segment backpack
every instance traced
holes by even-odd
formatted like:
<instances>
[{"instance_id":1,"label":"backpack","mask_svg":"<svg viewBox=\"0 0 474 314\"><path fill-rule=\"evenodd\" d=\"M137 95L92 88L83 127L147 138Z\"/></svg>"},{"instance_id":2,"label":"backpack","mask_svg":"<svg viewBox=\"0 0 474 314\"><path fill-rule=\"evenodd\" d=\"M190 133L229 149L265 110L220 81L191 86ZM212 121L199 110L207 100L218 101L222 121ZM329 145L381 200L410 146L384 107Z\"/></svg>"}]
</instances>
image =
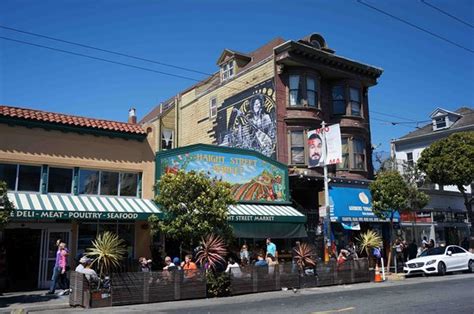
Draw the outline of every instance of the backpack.
<instances>
[{"instance_id":1,"label":"backpack","mask_svg":"<svg viewBox=\"0 0 474 314\"><path fill-rule=\"evenodd\" d=\"M379 248L377 247L373 249L373 253L374 257L379 258L381 258L381 252Z\"/></svg>"}]
</instances>

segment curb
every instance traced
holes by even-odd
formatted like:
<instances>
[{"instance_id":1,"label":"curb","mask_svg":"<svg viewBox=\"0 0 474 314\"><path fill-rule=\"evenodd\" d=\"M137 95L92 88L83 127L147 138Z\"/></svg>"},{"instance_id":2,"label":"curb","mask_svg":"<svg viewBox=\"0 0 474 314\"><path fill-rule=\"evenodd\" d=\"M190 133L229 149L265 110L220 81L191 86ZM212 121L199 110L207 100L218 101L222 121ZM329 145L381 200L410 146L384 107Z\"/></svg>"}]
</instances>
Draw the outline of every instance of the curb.
<instances>
[{"instance_id":1,"label":"curb","mask_svg":"<svg viewBox=\"0 0 474 314\"><path fill-rule=\"evenodd\" d=\"M57 304L45 305L30 306L14 308L11 309L10 313L15 314L23 314L40 311L52 311L56 310L69 309L70 307L69 303L61 303Z\"/></svg>"}]
</instances>

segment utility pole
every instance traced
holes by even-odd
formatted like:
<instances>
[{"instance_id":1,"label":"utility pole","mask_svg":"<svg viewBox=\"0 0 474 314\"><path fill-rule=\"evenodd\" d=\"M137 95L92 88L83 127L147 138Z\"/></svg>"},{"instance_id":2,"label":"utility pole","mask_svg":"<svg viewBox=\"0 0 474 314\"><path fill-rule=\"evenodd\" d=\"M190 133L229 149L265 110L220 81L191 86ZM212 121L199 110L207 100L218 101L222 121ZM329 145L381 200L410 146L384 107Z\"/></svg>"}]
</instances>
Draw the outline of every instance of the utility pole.
<instances>
[{"instance_id":1,"label":"utility pole","mask_svg":"<svg viewBox=\"0 0 474 314\"><path fill-rule=\"evenodd\" d=\"M325 130L326 124L323 120L321 126L323 131L321 132L324 137L324 144L323 148L324 154L325 159L323 168L324 172L324 184L325 206L324 229L324 261L329 263L330 258L329 254L331 246L331 242L330 231L331 231L330 224L330 213L329 194L329 190L328 185L329 181L328 177L327 160L327 149L326 134Z\"/></svg>"}]
</instances>

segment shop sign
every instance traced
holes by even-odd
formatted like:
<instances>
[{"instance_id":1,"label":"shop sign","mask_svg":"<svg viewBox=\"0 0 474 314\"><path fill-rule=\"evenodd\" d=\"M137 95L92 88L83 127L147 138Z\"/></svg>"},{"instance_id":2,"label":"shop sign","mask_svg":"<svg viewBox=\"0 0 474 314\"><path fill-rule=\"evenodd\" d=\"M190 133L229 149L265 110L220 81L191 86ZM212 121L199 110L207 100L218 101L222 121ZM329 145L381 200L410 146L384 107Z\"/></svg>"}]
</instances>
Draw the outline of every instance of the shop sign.
<instances>
[{"instance_id":1,"label":"shop sign","mask_svg":"<svg viewBox=\"0 0 474 314\"><path fill-rule=\"evenodd\" d=\"M401 215L401 221L404 222L426 223L430 223L433 221L431 217L431 212L415 212L417 213L411 212L402 212Z\"/></svg>"},{"instance_id":2,"label":"shop sign","mask_svg":"<svg viewBox=\"0 0 474 314\"><path fill-rule=\"evenodd\" d=\"M231 222L274 222L276 217L274 216L264 216L244 215L230 215L232 216L228 216L228 221Z\"/></svg>"},{"instance_id":3,"label":"shop sign","mask_svg":"<svg viewBox=\"0 0 474 314\"><path fill-rule=\"evenodd\" d=\"M187 172L193 171L207 173L209 177L228 182L231 186L231 191L236 201L259 202L277 202L281 203L289 201L287 170L286 166L257 153L221 147L198 144L196 145L166 151L157 155L157 178L164 174L171 174L176 173L181 170Z\"/></svg>"},{"instance_id":4,"label":"shop sign","mask_svg":"<svg viewBox=\"0 0 474 314\"><path fill-rule=\"evenodd\" d=\"M30 219L67 219L90 220L139 220L147 218L148 214L141 213L115 212L81 212L73 211L69 212L61 211L53 211L31 210L16 210L11 213L11 218Z\"/></svg>"}]
</instances>

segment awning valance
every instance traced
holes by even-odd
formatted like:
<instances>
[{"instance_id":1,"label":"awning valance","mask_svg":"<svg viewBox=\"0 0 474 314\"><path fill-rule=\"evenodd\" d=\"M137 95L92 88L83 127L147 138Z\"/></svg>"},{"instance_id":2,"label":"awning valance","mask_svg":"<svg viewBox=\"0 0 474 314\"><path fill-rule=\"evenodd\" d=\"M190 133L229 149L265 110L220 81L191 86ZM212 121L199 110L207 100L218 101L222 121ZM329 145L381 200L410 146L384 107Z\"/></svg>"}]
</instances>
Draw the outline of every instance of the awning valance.
<instances>
[{"instance_id":1,"label":"awning valance","mask_svg":"<svg viewBox=\"0 0 474 314\"><path fill-rule=\"evenodd\" d=\"M291 206L285 205L237 204L229 207L229 221L233 228L235 237L240 238L248 238L263 239L268 237L273 238L303 238L307 237L307 233L305 229L306 216Z\"/></svg>"},{"instance_id":2,"label":"awning valance","mask_svg":"<svg viewBox=\"0 0 474 314\"><path fill-rule=\"evenodd\" d=\"M9 192L8 197L15 207L12 217L16 218L39 219L68 219L91 220L146 220L151 214L161 215L161 211L153 201L139 198L85 195L53 194L42 194L30 192Z\"/></svg>"},{"instance_id":3,"label":"awning valance","mask_svg":"<svg viewBox=\"0 0 474 314\"><path fill-rule=\"evenodd\" d=\"M229 206L229 222L285 222L302 223L306 223L306 216L291 206L283 205L239 204Z\"/></svg>"},{"instance_id":4,"label":"awning valance","mask_svg":"<svg viewBox=\"0 0 474 314\"><path fill-rule=\"evenodd\" d=\"M336 222L388 222L390 218L381 218L376 216L372 209L372 199L370 191L366 188L349 187L331 186L329 190L330 202L330 215L331 221ZM398 212L396 212L392 220L397 223L400 219L400 216Z\"/></svg>"}]
</instances>

